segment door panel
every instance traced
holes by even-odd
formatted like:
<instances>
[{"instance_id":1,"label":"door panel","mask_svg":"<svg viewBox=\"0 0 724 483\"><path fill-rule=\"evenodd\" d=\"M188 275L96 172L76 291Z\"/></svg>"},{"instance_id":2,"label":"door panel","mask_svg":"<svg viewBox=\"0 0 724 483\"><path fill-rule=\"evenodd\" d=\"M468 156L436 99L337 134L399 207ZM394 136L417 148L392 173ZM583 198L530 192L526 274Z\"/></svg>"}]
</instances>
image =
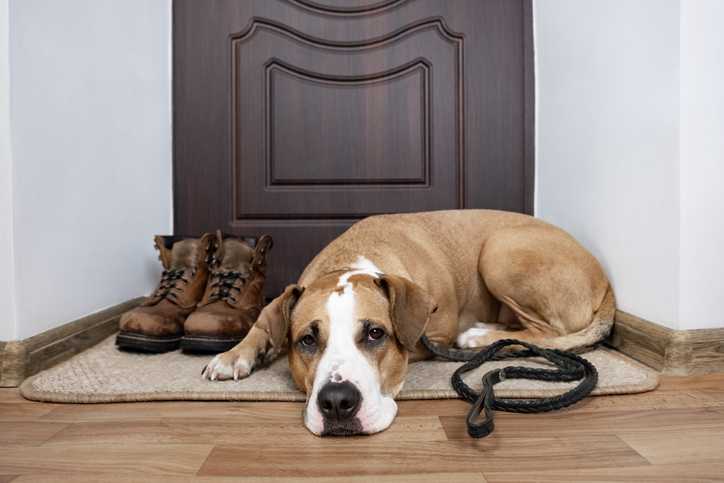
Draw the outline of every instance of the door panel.
<instances>
[{"instance_id":1,"label":"door panel","mask_svg":"<svg viewBox=\"0 0 724 483\"><path fill-rule=\"evenodd\" d=\"M233 116L235 183L235 219L345 218L399 211L403 192L407 210L424 211L456 206L456 180L460 165L456 156L456 43L445 35L438 20L418 25L377 41L354 45L311 38L277 25L254 20L249 30L233 42L234 68L232 79L235 112ZM433 104L436 110L434 124L429 117Z\"/></svg>"},{"instance_id":2,"label":"door panel","mask_svg":"<svg viewBox=\"0 0 724 483\"><path fill-rule=\"evenodd\" d=\"M532 210L532 122L524 107L532 103L531 53L525 50L530 0L386 0L217 0L212 2L174 1L174 172L175 224L177 233L199 233L220 228L233 234L272 235L276 243L269 262L268 296L273 296L298 277L304 267L319 250L359 219L372 214L462 208L492 208L523 212Z\"/></svg>"}]
</instances>

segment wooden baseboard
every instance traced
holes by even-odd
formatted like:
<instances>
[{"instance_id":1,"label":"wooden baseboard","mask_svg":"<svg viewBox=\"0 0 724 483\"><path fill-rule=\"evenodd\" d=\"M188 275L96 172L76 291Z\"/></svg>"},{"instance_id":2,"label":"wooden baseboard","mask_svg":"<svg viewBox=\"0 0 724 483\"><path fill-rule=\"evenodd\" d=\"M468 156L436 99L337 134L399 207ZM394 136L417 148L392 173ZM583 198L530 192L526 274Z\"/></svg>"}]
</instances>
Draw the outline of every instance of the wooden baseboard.
<instances>
[{"instance_id":1,"label":"wooden baseboard","mask_svg":"<svg viewBox=\"0 0 724 483\"><path fill-rule=\"evenodd\" d=\"M724 371L724 328L684 330L673 330L619 310L617 310L613 330L607 341L610 345L632 357L666 374L673 375L712 374Z\"/></svg>"},{"instance_id":2,"label":"wooden baseboard","mask_svg":"<svg viewBox=\"0 0 724 483\"><path fill-rule=\"evenodd\" d=\"M665 374L676 375L709 374L724 372L724 328L687 330L672 330L617 309L614 328L606 343ZM24 379L64 361L101 341L115 332L122 314L140 304L144 297L140 297L20 341L0 342L0 387L17 387Z\"/></svg>"},{"instance_id":3,"label":"wooden baseboard","mask_svg":"<svg viewBox=\"0 0 724 483\"><path fill-rule=\"evenodd\" d=\"M120 317L123 313L136 307L146 298L139 297L99 312L65 324L32 337L19 341L0 342L0 387L18 387L24 379L64 361L103 340L118 330Z\"/></svg>"}]
</instances>

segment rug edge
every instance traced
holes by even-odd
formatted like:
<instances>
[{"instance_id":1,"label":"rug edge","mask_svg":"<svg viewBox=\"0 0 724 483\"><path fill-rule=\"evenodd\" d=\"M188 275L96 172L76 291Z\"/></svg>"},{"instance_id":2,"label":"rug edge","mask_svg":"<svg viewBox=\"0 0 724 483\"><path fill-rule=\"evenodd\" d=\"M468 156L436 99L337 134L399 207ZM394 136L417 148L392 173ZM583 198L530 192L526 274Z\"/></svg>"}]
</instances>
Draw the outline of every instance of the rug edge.
<instances>
[{"instance_id":1,"label":"rug edge","mask_svg":"<svg viewBox=\"0 0 724 483\"><path fill-rule=\"evenodd\" d=\"M94 404L163 401L211 401L250 402L255 401L306 402L306 395L301 392L288 392L272 391L268 392L254 391L247 392L229 391L218 392L176 391L149 392L125 394L95 394L61 393L34 389L32 383L54 367L27 378L19 387L20 394L26 399L43 402L70 404ZM595 387L590 396L616 395L648 392L657 388L660 382L659 374L654 370L617 350L602 346L599 349L638 368L649 376L646 380L638 384L613 386L605 388ZM402 390L395 398L396 401L447 399L462 399L453 389ZM562 394L560 390L544 389L525 391L518 389L497 389L495 392L497 397L509 399L532 399L552 397ZM112 336L97 344L97 346L107 343ZM82 354L77 354L74 358Z\"/></svg>"},{"instance_id":2,"label":"rug edge","mask_svg":"<svg viewBox=\"0 0 724 483\"><path fill-rule=\"evenodd\" d=\"M32 387L32 383L39 374L25 380L20 387L20 394L25 398L34 401L67 404L93 404L168 401L216 401L239 402L265 401L270 402L306 402L306 396L300 392L281 392L277 391L263 392L211 391L207 392L189 391L167 391L124 394L92 394L62 393L38 390ZM244 397L237 397L242 393Z\"/></svg>"}]
</instances>

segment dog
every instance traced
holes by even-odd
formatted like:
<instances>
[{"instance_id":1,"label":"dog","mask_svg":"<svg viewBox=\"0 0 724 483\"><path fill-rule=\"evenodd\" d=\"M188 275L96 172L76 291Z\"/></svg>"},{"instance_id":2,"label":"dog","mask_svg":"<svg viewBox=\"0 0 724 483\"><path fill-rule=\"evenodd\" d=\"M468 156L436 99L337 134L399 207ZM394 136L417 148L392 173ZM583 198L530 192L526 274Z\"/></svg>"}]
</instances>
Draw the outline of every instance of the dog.
<instances>
[{"instance_id":1,"label":"dog","mask_svg":"<svg viewBox=\"0 0 724 483\"><path fill-rule=\"evenodd\" d=\"M595 347L611 332L616 305L612 287L599 262L567 232L529 215L489 210L454 210L411 214L377 215L360 221L322 250L305 269L297 284L288 286L283 294L267 304L243 341L229 351L216 356L203 371L202 378L213 380L236 379L248 376L256 366L270 363L286 347L293 378L307 396L302 417L307 428L315 435L372 434L390 426L398 410L394 399L402 387L408 363L432 357L419 341L424 332L438 347L483 347L501 339L513 338L543 347L581 353Z\"/></svg>"}]
</instances>

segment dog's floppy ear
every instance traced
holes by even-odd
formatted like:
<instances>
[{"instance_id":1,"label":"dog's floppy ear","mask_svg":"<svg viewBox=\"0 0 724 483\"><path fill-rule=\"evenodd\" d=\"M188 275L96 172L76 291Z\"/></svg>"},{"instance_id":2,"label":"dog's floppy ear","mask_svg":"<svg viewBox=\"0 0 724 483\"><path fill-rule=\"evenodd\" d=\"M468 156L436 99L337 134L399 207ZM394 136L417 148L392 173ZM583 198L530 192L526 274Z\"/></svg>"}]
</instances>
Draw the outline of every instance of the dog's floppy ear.
<instances>
[{"instance_id":1,"label":"dog's floppy ear","mask_svg":"<svg viewBox=\"0 0 724 483\"><path fill-rule=\"evenodd\" d=\"M418 341L423 334L431 314L437 310L437 305L429 293L416 284L402 277L391 275L384 275L374 281L385 293L390 303L389 307L390 315L395 335L400 342L408 351L413 352Z\"/></svg>"},{"instance_id":2,"label":"dog's floppy ear","mask_svg":"<svg viewBox=\"0 0 724 483\"><path fill-rule=\"evenodd\" d=\"M257 327L265 331L269 336L271 345L278 350L285 342L288 336L290 327L291 313L294 307L297 303L304 289L296 285L291 285L286 288L284 293L270 302L262 311L255 325Z\"/></svg>"}]
</instances>

